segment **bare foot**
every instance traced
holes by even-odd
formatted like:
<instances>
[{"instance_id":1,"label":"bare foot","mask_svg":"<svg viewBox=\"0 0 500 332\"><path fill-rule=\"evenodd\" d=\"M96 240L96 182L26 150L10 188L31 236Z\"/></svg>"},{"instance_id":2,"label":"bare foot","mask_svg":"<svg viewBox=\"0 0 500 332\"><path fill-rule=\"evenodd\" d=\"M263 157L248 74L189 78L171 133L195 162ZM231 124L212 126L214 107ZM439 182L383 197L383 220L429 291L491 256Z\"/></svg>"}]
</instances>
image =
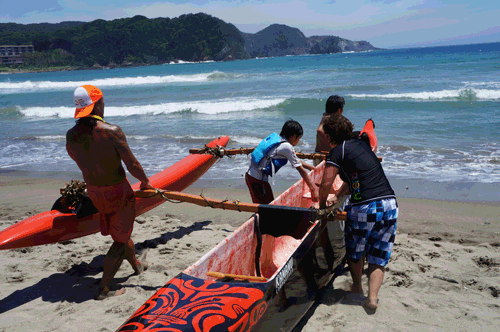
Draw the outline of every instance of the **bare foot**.
<instances>
[{"instance_id":1,"label":"bare foot","mask_svg":"<svg viewBox=\"0 0 500 332\"><path fill-rule=\"evenodd\" d=\"M117 290L109 291L106 293L100 293L96 294L95 299L96 300L104 300L104 299L112 297L121 295L125 293L127 291L124 289L121 289Z\"/></svg>"},{"instance_id":2,"label":"bare foot","mask_svg":"<svg viewBox=\"0 0 500 332\"><path fill-rule=\"evenodd\" d=\"M135 268L135 275L139 275L143 272L149 267L149 263L146 260L146 258L148 250L146 249L142 251L142 252L138 258L139 264L136 270Z\"/></svg>"},{"instance_id":3,"label":"bare foot","mask_svg":"<svg viewBox=\"0 0 500 332\"><path fill-rule=\"evenodd\" d=\"M375 301L368 299L367 300L365 304L364 303L365 308L372 310L376 310L378 306L378 299Z\"/></svg>"}]
</instances>

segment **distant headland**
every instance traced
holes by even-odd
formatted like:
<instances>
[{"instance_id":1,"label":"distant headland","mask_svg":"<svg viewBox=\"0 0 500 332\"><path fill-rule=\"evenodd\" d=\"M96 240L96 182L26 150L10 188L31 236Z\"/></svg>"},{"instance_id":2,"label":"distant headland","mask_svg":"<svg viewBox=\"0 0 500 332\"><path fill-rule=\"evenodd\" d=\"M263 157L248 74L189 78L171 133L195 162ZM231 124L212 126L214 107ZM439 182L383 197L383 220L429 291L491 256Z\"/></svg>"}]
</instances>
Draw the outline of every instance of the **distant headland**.
<instances>
[{"instance_id":1,"label":"distant headland","mask_svg":"<svg viewBox=\"0 0 500 332\"><path fill-rule=\"evenodd\" d=\"M36 71L92 68L101 67L116 67L159 64L183 61L197 62L202 61L225 61L278 56L312 54L323 54L380 50L365 41L353 41L334 36L318 36L306 37L299 29L279 24L274 24L254 34L241 32L234 25L207 14L199 13L183 15L175 18L161 18L149 19L143 16L106 21L101 19L90 22L71 22L31 24L0 23L0 45L33 45L34 52L21 54L23 64L2 64L4 70L27 70Z\"/></svg>"}]
</instances>

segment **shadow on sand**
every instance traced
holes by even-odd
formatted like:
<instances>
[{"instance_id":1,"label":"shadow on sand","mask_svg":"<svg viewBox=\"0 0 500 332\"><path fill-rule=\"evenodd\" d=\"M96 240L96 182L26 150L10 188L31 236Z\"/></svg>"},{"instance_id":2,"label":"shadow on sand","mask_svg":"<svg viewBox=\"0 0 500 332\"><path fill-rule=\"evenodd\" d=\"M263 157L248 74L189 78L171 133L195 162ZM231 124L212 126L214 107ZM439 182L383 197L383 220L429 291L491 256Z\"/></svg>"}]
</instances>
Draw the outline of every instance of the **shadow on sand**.
<instances>
[{"instance_id":1,"label":"shadow on sand","mask_svg":"<svg viewBox=\"0 0 500 332\"><path fill-rule=\"evenodd\" d=\"M33 285L17 291L0 300L0 314L21 306L34 300L41 297L43 301L55 303L64 301L74 303L80 303L94 299L94 295L101 278L94 277L103 271L102 264L103 266L104 255L100 255L93 258L90 263L83 262L79 264L75 264L65 272L52 274ZM158 247L158 245L167 243L172 239L179 239L193 232L202 230L206 226L212 223L212 221L194 222L191 226L181 228L173 232L165 233L154 239L149 239L135 245L136 253L138 256L144 250ZM114 278L112 288L116 288L116 284L120 284L126 282L133 274L126 277ZM129 284L121 287L140 287L148 291L153 291L158 289L162 286L154 287Z\"/></svg>"},{"instance_id":2,"label":"shadow on sand","mask_svg":"<svg viewBox=\"0 0 500 332\"><path fill-rule=\"evenodd\" d=\"M301 332L309 320L314 314L318 306L321 304L332 306L343 302L350 292L346 291L342 289L336 289L332 286L335 279L334 277L329 284L318 292L316 295L315 303L311 306L307 312L292 330L291 332ZM347 273L346 269L342 269L339 274L339 275Z\"/></svg>"}]
</instances>

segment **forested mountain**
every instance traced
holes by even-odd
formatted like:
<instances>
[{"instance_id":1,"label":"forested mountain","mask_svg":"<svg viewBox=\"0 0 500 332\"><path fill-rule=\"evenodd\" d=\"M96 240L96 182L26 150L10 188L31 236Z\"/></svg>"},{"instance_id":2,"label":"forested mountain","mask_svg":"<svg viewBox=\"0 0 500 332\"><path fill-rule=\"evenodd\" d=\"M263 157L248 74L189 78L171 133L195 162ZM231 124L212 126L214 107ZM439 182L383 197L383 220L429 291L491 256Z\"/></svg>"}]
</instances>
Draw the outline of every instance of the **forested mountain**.
<instances>
[{"instance_id":1,"label":"forested mountain","mask_svg":"<svg viewBox=\"0 0 500 332\"><path fill-rule=\"evenodd\" d=\"M245 39L245 48L248 54L252 57L262 57L277 56L292 55L307 54L310 48L307 39L299 29L286 26L286 25L274 24L254 34L242 33L242 34Z\"/></svg>"},{"instance_id":2,"label":"forested mountain","mask_svg":"<svg viewBox=\"0 0 500 332\"><path fill-rule=\"evenodd\" d=\"M84 24L87 22L69 21L58 23L44 23L28 24L4 23L0 23L0 35L14 33L30 33L34 32L43 33L48 33L53 32L57 30L76 27Z\"/></svg>"},{"instance_id":3,"label":"forested mountain","mask_svg":"<svg viewBox=\"0 0 500 332\"><path fill-rule=\"evenodd\" d=\"M274 24L254 34L242 33L245 40L245 48L248 54L252 57L262 57L307 54L325 54L352 51L356 52L360 51L379 50L366 41L356 42L334 36L315 36L307 38L299 29L277 24Z\"/></svg>"},{"instance_id":4,"label":"forested mountain","mask_svg":"<svg viewBox=\"0 0 500 332\"><path fill-rule=\"evenodd\" d=\"M188 61L238 59L247 58L244 48L244 42L239 30L233 25L206 14L188 14L173 19L165 18L149 19L143 16L139 16L109 21L97 20L74 27L46 33L34 32L23 32L24 41L18 35L12 40L8 40L8 34L2 31L0 35L0 44L33 44L36 52L47 52L59 49L74 57L71 63L84 66L90 66L97 64L104 66L116 64L137 63L156 63L179 59Z\"/></svg>"},{"instance_id":5,"label":"forested mountain","mask_svg":"<svg viewBox=\"0 0 500 332\"><path fill-rule=\"evenodd\" d=\"M161 18L149 19L143 16L137 16L109 21L97 20L90 22L64 22L57 24L33 24L25 25L10 23L0 25L0 45L10 45L33 44L35 49L35 54L24 54L24 66L40 67L68 65L89 67L95 65L104 66L142 64L153 64L179 60L192 61L248 59L252 57L331 53L346 51L376 50L368 42L355 42L332 36L319 36L307 38L299 29L284 25L274 24L255 34L242 33L233 25L204 13L183 15L176 18Z\"/></svg>"},{"instance_id":6,"label":"forested mountain","mask_svg":"<svg viewBox=\"0 0 500 332\"><path fill-rule=\"evenodd\" d=\"M335 36L313 36L308 38L309 42L312 46L310 50L310 54L324 54L344 52L356 52L376 50L381 50L372 46L369 42L363 41L353 41L345 39Z\"/></svg>"}]
</instances>

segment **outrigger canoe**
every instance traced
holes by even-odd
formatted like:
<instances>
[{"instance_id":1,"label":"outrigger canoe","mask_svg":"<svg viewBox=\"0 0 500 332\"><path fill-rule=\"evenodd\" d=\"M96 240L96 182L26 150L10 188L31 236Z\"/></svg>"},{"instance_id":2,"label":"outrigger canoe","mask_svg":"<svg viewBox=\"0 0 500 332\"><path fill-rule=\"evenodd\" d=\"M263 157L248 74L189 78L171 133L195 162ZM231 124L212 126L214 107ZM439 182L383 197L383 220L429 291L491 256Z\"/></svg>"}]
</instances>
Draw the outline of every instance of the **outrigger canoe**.
<instances>
[{"instance_id":1,"label":"outrigger canoe","mask_svg":"<svg viewBox=\"0 0 500 332\"><path fill-rule=\"evenodd\" d=\"M74 213L66 213L53 209L33 216L14 224L0 232L0 249L10 249L34 246L64 241L85 236L96 233L100 230L99 214L96 213L80 218ZM152 186L159 189L182 191L198 179L219 159L213 155L191 154L173 165L154 175L149 179ZM142 214L165 202L161 197L141 198L136 197L136 215ZM207 144L208 147L226 146L229 140L228 135L218 138ZM135 190L139 190L140 182L131 186Z\"/></svg>"},{"instance_id":2,"label":"outrigger canoe","mask_svg":"<svg viewBox=\"0 0 500 332\"><path fill-rule=\"evenodd\" d=\"M134 313L117 331L159 331L182 332L257 331L263 330L290 331L314 303L316 291L329 283L342 266L345 253L343 237L343 225L337 221L326 222L302 219L299 223L291 221L289 208L258 212L194 264L187 268L161 288ZM301 179L268 205L307 208L318 207L311 201L309 189ZM377 139L375 135L373 121L368 120L363 130L368 133L373 151L377 149ZM321 182L325 165L323 161L315 170L308 174L315 183ZM333 191L338 192L342 182L338 176L333 185ZM329 239L328 244L320 239Z\"/></svg>"}]
</instances>

